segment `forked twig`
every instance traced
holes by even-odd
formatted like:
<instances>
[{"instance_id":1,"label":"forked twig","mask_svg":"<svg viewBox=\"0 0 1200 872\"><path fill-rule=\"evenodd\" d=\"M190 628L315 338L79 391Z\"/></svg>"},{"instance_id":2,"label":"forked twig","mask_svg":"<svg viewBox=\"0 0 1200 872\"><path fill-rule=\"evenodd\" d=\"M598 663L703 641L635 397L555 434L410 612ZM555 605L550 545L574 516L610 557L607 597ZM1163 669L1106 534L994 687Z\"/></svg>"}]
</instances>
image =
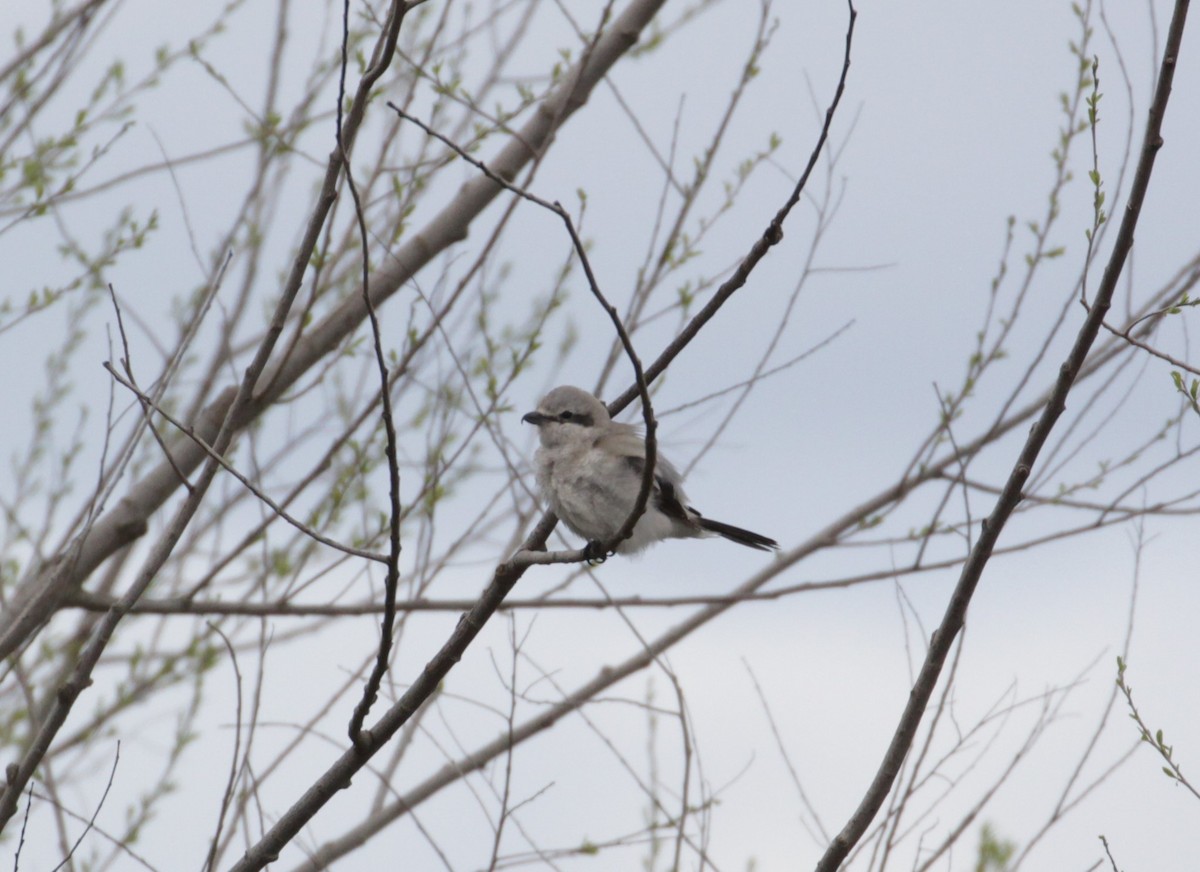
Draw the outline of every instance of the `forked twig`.
<instances>
[{"instance_id":1,"label":"forked twig","mask_svg":"<svg viewBox=\"0 0 1200 872\"><path fill-rule=\"evenodd\" d=\"M372 344L380 385L380 412L385 434L385 453L389 478L389 548L384 586L385 605L376 660L348 726L349 737L356 748L362 746L362 729L364 721L376 699L387 668L393 642L396 595L399 577L401 503L397 438L392 411L389 376L376 309L371 299L369 285L370 265L367 229L361 200L353 176L348 145L343 127L343 111L349 35L350 2L344 0L340 75L337 101L336 138L348 187L352 196L362 252L361 265L361 291L372 334ZM360 80L358 94L366 95L390 65L404 17L411 7L405 0L394 0L389 10L385 31L387 35L377 55Z\"/></svg>"}]
</instances>

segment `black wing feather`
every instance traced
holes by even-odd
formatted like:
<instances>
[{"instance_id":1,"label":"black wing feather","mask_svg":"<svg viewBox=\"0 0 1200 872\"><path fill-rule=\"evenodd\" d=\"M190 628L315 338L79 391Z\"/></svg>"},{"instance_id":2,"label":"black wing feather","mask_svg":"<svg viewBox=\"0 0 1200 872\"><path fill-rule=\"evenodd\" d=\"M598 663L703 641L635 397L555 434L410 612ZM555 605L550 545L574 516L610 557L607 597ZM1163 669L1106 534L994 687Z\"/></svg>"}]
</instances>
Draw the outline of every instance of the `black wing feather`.
<instances>
[{"instance_id":1,"label":"black wing feather","mask_svg":"<svg viewBox=\"0 0 1200 872\"><path fill-rule=\"evenodd\" d=\"M690 514L677 497L674 485L662 476L656 474L651 496L657 509L667 516L680 521L694 527L694 521ZM631 470L641 477L645 468L645 458L637 456L626 456L624 460Z\"/></svg>"},{"instance_id":2,"label":"black wing feather","mask_svg":"<svg viewBox=\"0 0 1200 872\"><path fill-rule=\"evenodd\" d=\"M778 549L779 545L775 540L757 533L725 523L705 518L693 508L684 506L679 499L674 485L664 477L655 475L655 488L652 495L656 507L667 516L677 520L693 528L699 528L716 534L736 543L759 550L769 551ZM636 456L625 456L625 461L634 472L641 476L645 467L644 458Z\"/></svg>"}]
</instances>

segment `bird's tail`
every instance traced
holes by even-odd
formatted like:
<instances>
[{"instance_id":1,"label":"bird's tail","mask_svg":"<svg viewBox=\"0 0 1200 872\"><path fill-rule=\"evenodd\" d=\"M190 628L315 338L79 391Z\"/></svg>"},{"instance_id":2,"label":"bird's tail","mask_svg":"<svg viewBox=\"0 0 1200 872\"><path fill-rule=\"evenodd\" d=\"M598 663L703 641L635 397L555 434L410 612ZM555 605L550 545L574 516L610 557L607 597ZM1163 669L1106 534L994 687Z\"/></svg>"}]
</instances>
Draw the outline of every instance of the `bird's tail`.
<instances>
[{"instance_id":1,"label":"bird's tail","mask_svg":"<svg viewBox=\"0 0 1200 872\"><path fill-rule=\"evenodd\" d=\"M739 544L755 549L767 551L778 549L778 543L774 540L759 534L734 526L702 517L697 517L697 522L702 529L714 533Z\"/></svg>"}]
</instances>

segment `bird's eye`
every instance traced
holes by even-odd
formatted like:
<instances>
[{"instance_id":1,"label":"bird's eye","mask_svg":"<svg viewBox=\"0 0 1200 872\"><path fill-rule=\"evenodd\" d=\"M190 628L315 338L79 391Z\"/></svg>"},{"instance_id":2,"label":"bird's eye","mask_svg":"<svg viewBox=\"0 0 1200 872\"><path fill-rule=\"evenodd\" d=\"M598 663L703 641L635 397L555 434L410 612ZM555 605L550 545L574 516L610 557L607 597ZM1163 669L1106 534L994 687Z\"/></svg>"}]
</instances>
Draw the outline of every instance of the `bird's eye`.
<instances>
[{"instance_id":1,"label":"bird's eye","mask_svg":"<svg viewBox=\"0 0 1200 872\"><path fill-rule=\"evenodd\" d=\"M569 421L573 419L575 414L568 410L564 411L560 414L560 420L565 421Z\"/></svg>"}]
</instances>

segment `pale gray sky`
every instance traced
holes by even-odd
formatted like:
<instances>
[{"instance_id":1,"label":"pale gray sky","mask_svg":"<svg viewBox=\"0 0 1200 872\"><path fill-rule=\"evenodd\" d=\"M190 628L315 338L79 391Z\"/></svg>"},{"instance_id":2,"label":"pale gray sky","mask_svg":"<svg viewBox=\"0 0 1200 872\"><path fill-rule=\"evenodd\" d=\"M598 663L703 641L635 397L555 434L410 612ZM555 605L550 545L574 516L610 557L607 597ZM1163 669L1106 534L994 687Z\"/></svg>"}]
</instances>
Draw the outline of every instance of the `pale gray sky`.
<instances>
[{"instance_id":1,"label":"pale gray sky","mask_svg":"<svg viewBox=\"0 0 1200 872\"><path fill-rule=\"evenodd\" d=\"M1024 222L1043 219L1060 116L1058 93L1071 87L1078 25L1066 0L981 4L863 0L847 89L831 140L841 155L829 178L820 167L809 189L819 197L827 184L837 204L773 360L779 363L854 325L808 360L763 383L689 478L689 495L703 512L796 545L897 477L938 418L937 391L957 389L986 309L1010 214L1016 217L1008 288L1016 287L1031 235ZM957 574L942 572L871 585L740 606L669 652L686 694L704 779L721 797L713 813L711 855L719 870L808 868L820 853L752 686L756 674L804 787L830 833L840 829L874 772L905 700L925 636L936 625ZM1130 526L1119 526L992 561L973 604L953 709L964 729L1010 692L1021 699L1081 679L1041 741L978 819L1022 844L1044 821L1108 697L1127 616L1135 562ZM721 273L757 238L806 158L840 67L846 5L832 0L779 0L778 28L729 136L717 173L724 177L778 132L784 144L704 245L698 273ZM622 307L645 253L662 174L606 88L598 88L591 108L571 121L534 182L535 192L573 207L578 187L589 194L585 230L601 286ZM1147 718L1176 744L1185 772L1200 755L1200 697L1195 642L1197 538L1190 518L1147 521L1130 677ZM659 149L668 151L677 112L683 173L722 109L754 31L758 4L726 0L645 59L620 66L613 79ZM1023 869L1093 869L1106 834L1123 869L1185 869L1197 807L1144 748L1047 838ZM629 777L578 716L518 753L515 797L532 798L521 821L544 845L563 846L637 830L645 806L604 800L631 795ZM1158 167L1116 313L1154 291L1197 250L1200 54L1193 21L1186 37ZM677 361L656 401L663 411L747 377L795 289L812 243L813 208L793 213L784 239L710 329ZM1051 246L1066 247L1030 290L1008 353L955 428L966 439L988 424L1072 291L1090 218L1089 141L1079 138ZM80 205L69 220L85 239L100 233L90 220L127 201L140 216L157 207L162 234L106 278L147 319L200 282L171 176L161 172ZM237 138L244 118L235 101L198 68L189 67L150 96L95 178ZM637 560L612 559L596 573L612 596L722 593L765 565L769 558L719 542L666 543ZM567 689L641 647L616 612L555 610L516 617L531 657ZM303 722L317 701L369 655L375 624L364 617L324 631L322 647L267 656L274 674L261 715L266 722ZM548 383L593 385L611 339L608 324L578 278L556 328L573 319L583 338L564 371L543 367L518 383L505 433L529 457L534 435L518 423ZM1083 450L1073 473L1127 452L1156 423L1179 411L1165 363L1137 360L1114 392L1136 386L1134 399ZM514 274L501 289L500 310L516 318L552 278L567 250L558 220L524 205L503 254ZM248 157L236 155L175 174L201 253L207 257L240 202ZM92 60L127 55L132 73L157 44L203 27L216 8L188 3L163 15L158 3L126 0ZM1154 68L1148 10L1156 12L1160 46L1171 4L1119 2L1103 7L1130 77L1137 147ZM485 864L491 833L479 808L460 787L421 807L420 818L461 870ZM1097 14L1092 49L1101 59L1100 165L1112 206L1129 109L1118 57ZM242 91L258 95L266 61L257 28L272 20L273 4L250 1L210 56ZM451 700L427 737L423 769L400 770L415 781L450 755L492 739L503 721ZM508 621L495 620L450 678L448 692L507 706L488 651L507 669ZM17 297L61 271L50 238L16 230L0 236L6 292ZM848 576L912 559L905 545L818 553L783 573L776 586ZM180 773L216 808L229 749L231 704L206 712L202 748ZM646 720L621 700L645 698L648 673L640 673L587 713L643 766ZM407 819L343 862L345 868L439 868ZM1016 753L1037 712L1035 703L1015 712L981 767L963 774L963 796L936 814L944 827ZM660 444L681 467L699 450L721 413L712 405L663 418ZM148 715L142 744L125 747L110 807L115 819L138 796L138 754L161 753L173 724ZM269 239L280 271L310 203L316 168L289 181ZM140 849L159 869L179 868L171 858L201 856L214 814L198 826L148 830ZM393 678L401 688L447 634L454 614L412 620ZM341 749L316 741L310 757L266 790L271 820ZM82 395L107 396L105 314L98 315L73 379ZM0 336L0 362L12 372L62 326L53 313ZM339 814L368 802L376 786L364 775L316 820L307 846L339 833ZM293 68L303 70L317 45L335 39L336 12L314 5L310 31L296 27ZM560 15L546 3L529 70L539 70L568 37ZM439 596L467 598L484 586L489 563L448 569ZM973 476L995 485L1015 459L1023 429L972 467ZM1093 776L1137 737L1119 710L1089 771ZM654 638L689 613L683 608L629 612L642 638ZM872 541L926 522L937 493L920 496ZM1060 336L1031 380L1023 402L1048 386L1067 346ZM659 723L664 784L678 774L676 724ZM650 358L677 324L672 314L636 335L643 358ZM635 868L641 848L605 860L563 859L561 869ZM26 408L31 383L9 378L0 390L6 408ZM530 571L518 595L550 589L567 570ZM476 510L466 494L444 514L445 536ZM401 336L411 296L391 300L384 322ZM309 154L321 161L332 146L332 121L309 137ZM1192 461L1161 487L1185 492L1198 470ZM941 869L970 869L973 835ZM17 422L3 440L6 458L25 443ZM654 674L656 701L674 704L670 683ZM291 728L263 728L264 745L291 739ZM135 359L152 360L149 340L135 330ZM960 556L965 543L948 536L936 553ZM624 364L607 385L610 397L629 383ZM590 23L598 4L573 2L570 10ZM976 493L970 507L977 524L992 504ZM214 699L231 692L227 674L211 679ZM1010 534L1027 538L1035 521L1017 517ZM340 712L320 724L340 742ZM1066 335L1072 338L1083 311L1070 306ZM482 561L511 531L471 553ZM1181 441L1195 443L1194 415ZM181 791L179 814L197 801ZM47 860L30 848L29 869ZM585 579L572 592L597 595ZM543 682L531 695L556 698ZM455 185L472 171L451 170Z\"/></svg>"}]
</instances>

